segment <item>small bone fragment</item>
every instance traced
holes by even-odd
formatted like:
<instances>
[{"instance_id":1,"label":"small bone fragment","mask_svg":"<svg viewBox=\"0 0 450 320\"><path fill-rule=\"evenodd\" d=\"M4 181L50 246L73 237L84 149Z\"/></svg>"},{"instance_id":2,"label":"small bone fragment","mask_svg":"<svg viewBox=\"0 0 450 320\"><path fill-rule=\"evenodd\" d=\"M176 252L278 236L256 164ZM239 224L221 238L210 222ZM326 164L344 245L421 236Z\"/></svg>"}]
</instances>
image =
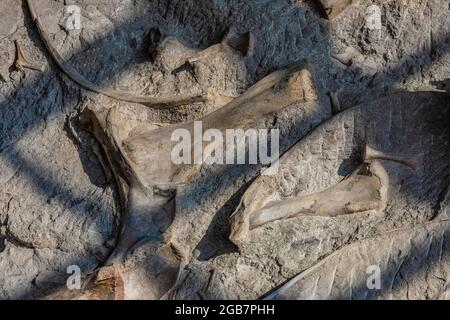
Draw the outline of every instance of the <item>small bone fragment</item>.
<instances>
[{"instance_id":1,"label":"small bone fragment","mask_svg":"<svg viewBox=\"0 0 450 320\"><path fill-rule=\"evenodd\" d=\"M16 68L21 71L25 70L23 69L25 68L33 70L42 72L44 71L44 67L43 66L39 66L35 63L33 63L29 62L27 58L25 56L22 48L18 40L15 40L16 49L17 55L17 59L15 63Z\"/></svg>"},{"instance_id":2,"label":"small bone fragment","mask_svg":"<svg viewBox=\"0 0 450 320\"><path fill-rule=\"evenodd\" d=\"M350 5L351 5L353 1L351 0L317 0L319 7L326 18L330 20L334 19Z\"/></svg>"},{"instance_id":3,"label":"small bone fragment","mask_svg":"<svg viewBox=\"0 0 450 320\"><path fill-rule=\"evenodd\" d=\"M388 160L392 161L397 162L406 166L407 166L413 170L417 169L419 162L418 157L410 155L410 156L401 155L395 154L390 154L379 151L372 148L366 145L364 151L363 157L365 161L382 160Z\"/></svg>"},{"instance_id":4,"label":"small bone fragment","mask_svg":"<svg viewBox=\"0 0 450 320\"><path fill-rule=\"evenodd\" d=\"M347 47L343 53L339 54L332 54L333 59L334 58L343 64L347 66L351 66L353 63L353 59L359 55L360 54L358 50L352 47Z\"/></svg>"},{"instance_id":5,"label":"small bone fragment","mask_svg":"<svg viewBox=\"0 0 450 320\"><path fill-rule=\"evenodd\" d=\"M283 201L274 201L255 211L251 210L252 203L258 200L253 199L254 195L251 188L245 193L238 207L231 218L231 230L230 240L237 244L245 239L249 231L265 224L279 220L302 216L328 216L332 217L371 210L382 210L385 208L389 183L389 178L385 170L379 162L374 162L370 164L363 164L359 167L348 177L336 185L318 193L291 198Z\"/></svg>"}]
</instances>

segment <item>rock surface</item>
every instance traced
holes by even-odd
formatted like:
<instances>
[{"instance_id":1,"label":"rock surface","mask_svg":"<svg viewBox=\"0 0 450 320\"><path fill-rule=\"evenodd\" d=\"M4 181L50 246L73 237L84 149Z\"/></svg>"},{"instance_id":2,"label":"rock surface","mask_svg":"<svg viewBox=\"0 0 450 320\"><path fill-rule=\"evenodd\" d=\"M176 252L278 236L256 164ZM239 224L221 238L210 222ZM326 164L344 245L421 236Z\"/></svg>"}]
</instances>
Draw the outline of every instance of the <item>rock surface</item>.
<instances>
[{"instance_id":1,"label":"rock surface","mask_svg":"<svg viewBox=\"0 0 450 320\"><path fill-rule=\"evenodd\" d=\"M373 31L366 27L366 3L358 0L332 21L325 20L311 1L287 0L242 1L220 0L115 0L38 1L36 6L55 48L81 73L95 83L147 95L194 94L212 88L218 95L236 97L265 75L289 63L306 58L313 72L322 112L311 117L298 105L289 106L261 125L280 128L282 152L286 151L278 175L256 179L260 168L255 166L216 166L203 168L201 178L183 192L172 228L177 230L177 242L191 257L177 285L167 297L177 299L256 298L265 296L294 277L300 275L278 298L343 298L356 299L379 298L422 299L447 298L450 284L448 220L450 213L450 149L448 80L450 76L450 8L447 0L373 1L381 7L382 29ZM93 104L108 108L117 107L130 123L151 122L166 124L196 119L217 108L214 103L199 103L168 110L155 110L139 105L114 100L81 89L57 68L44 48L23 0L3 0L0 4L0 255L0 299L43 298L56 288L65 287L67 266L78 265L85 276L103 263L115 245L119 229L121 210L117 188L94 151L98 144L75 120L82 109ZM383 151L420 154L422 161L416 173L395 163L382 162L390 176L389 199L387 209L333 218L303 217L274 222L252 231L246 242L238 248L228 239L230 232L229 218L250 183L261 183L270 197L278 199L320 191L338 182L359 162L359 146L366 139ZM149 51L153 28L159 28L162 37L176 38L178 50L160 50L153 60ZM15 69L15 39L21 43L28 59L46 67L44 72ZM81 10L81 30L68 30L64 23L64 5L77 4ZM228 35L248 35L248 53L216 47ZM368 265L380 265L382 290L369 291L365 285ZM331 57L344 52L350 46L358 51L349 67ZM347 110L331 119L330 91L337 92L342 108ZM181 62L205 49L210 52L185 65Z\"/></svg>"}]
</instances>

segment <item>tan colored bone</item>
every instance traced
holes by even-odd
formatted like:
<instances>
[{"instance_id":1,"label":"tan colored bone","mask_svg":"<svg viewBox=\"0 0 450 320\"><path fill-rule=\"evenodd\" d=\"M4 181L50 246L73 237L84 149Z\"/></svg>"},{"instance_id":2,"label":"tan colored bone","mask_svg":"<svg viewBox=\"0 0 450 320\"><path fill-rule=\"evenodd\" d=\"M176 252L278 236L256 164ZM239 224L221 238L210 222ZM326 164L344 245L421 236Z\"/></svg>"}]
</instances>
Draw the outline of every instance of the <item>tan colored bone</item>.
<instances>
[{"instance_id":1,"label":"tan colored bone","mask_svg":"<svg viewBox=\"0 0 450 320\"><path fill-rule=\"evenodd\" d=\"M381 164L375 161L370 164L364 164L359 167L348 177L336 185L320 192L309 195L304 195L292 198L282 201L276 201L270 202L261 208L255 209L251 208L257 200L253 189L251 188L245 193L238 207L231 218L231 233L230 238L234 243L238 244L245 240L249 231L265 224L279 220L292 218L300 216L327 216L332 217L371 210L382 210L385 208L389 183L389 177Z\"/></svg>"},{"instance_id":2,"label":"tan colored bone","mask_svg":"<svg viewBox=\"0 0 450 320\"><path fill-rule=\"evenodd\" d=\"M22 71L26 68L28 69L37 71L41 72L45 71L43 66L39 66L37 63L33 63L29 62L27 58L26 58L22 48L18 40L15 40L16 50L17 54L17 58L15 64L15 65L17 69Z\"/></svg>"},{"instance_id":3,"label":"tan colored bone","mask_svg":"<svg viewBox=\"0 0 450 320\"><path fill-rule=\"evenodd\" d=\"M353 0L317 0L318 5L325 17L331 20L335 18L342 12L350 5L352 4Z\"/></svg>"},{"instance_id":4,"label":"tan colored bone","mask_svg":"<svg viewBox=\"0 0 450 320\"><path fill-rule=\"evenodd\" d=\"M209 114L202 119L203 131L210 129L217 129L223 132L227 129L241 128L245 129L251 127L261 118L296 102L311 101L317 99L310 71L307 68L305 62L298 62L271 74L260 81L244 93L223 107ZM198 171L199 167L195 165L185 166L175 165L171 160L171 151L176 144L171 138L173 132L177 129L185 129L192 133L194 129L194 121L187 123L165 127L129 138L123 141L123 148L132 165L141 184L147 189L156 184L162 186L185 183L194 174ZM158 163L157 168L147 164ZM154 153L155 148L161 152Z\"/></svg>"},{"instance_id":5,"label":"tan colored bone","mask_svg":"<svg viewBox=\"0 0 450 320\"><path fill-rule=\"evenodd\" d=\"M401 155L395 154L390 154L379 151L374 149L367 145L366 144L363 157L365 161L382 160L387 160L397 162L406 166L407 166L413 170L417 169L419 162L418 157L410 155L410 156Z\"/></svg>"},{"instance_id":6,"label":"tan colored bone","mask_svg":"<svg viewBox=\"0 0 450 320\"><path fill-rule=\"evenodd\" d=\"M176 129L182 128L192 130L192 122L165 126L155 126L149 123L147 131L141 125L137 131L132 128L124 130L128 125L116 109L103 109L95 106L84 109L80 120L85 129L92 132L102 146L119 188L123 211L121 232L116 246L107 261L97 272L83 291L76 293L59 293L49 298L130 299L161 299L177 284L181 272L191 253L184 252L181 246L175 242L168 231L175 214L175 204L177 200L177 186L181 183L188 183L197 176L199 165L174 165L171 160L171 133ZM311 78L305 62L298 62L273 73L261 80L239 97L233 100L225 106L203 117L204 129L215 128L223 131L228 128L247 128L255 125L258 120L292 104L305 101L313 96Z\"/></svg>"}]
</instances>

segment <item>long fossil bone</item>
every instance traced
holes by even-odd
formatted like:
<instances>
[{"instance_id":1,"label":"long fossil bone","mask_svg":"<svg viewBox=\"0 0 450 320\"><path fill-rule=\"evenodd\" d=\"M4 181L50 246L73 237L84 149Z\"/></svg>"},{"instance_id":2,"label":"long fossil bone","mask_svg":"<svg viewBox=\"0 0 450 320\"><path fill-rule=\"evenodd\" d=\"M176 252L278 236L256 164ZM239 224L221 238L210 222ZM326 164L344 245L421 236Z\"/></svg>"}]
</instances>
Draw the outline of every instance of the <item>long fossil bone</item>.
<instances>
[{"instance_id":1,"label":"long fossil bone","mask_svg":"<svg viewBox=\"0 0 450 320\"><path fill-rule=\"evenodd\" d=\"M88 299L158 299L164 296L177 282L179 274L190 255L171 239L173 235L166 231L171 224L175 214L175 204L177 200L177 186L181 183L189 183L198 173L199 165L174 165L171 160L171 133L177 129L192 130L192 122L155 128L151 123L146 128L140 127L131 130L120 116L117 109L103 109L93 106L84 110L81 116L81 122L88 131L92 132L102 146L117 183L123 208L122 226L116 247L107 261L87 283L86 289L79 293L58 293L48 298L57 299L65 298ZM242 95L225 106L201 119L205 128L215 128L222 131L228 128L244 128L255 125L257 120L297 102L308 101L314 97L312 80L304 62L299 62L271 74L260 81Z\"/></svg>"},{"instance_id":2,"label":"long fossil bone","mask_svg":"<svg viewBox=\"0 0 450 320\"><path fill-rule=\"evenodd\" d=\"M216 129L222 132L231 128L248 128L263 116L277 111L295 102L316 100L311 74L306 67L306 63L302 61L270 74L248 90L241 96L233 100L225 106L208 115L202 119L203 130ZM182 166L174 164L171 160L171 151L176 143L170 138L175 129L186 129L193 134L194 128L194 122L164 127L154 131L150 131L127 139L122 143L128 157L137 165L135 169L142 185L148 189L156 184L163 186L172 183L177 183L181 184L198 170L198 165ZM158 168L145 164L158 163ZM156 153L152 151L156 148L162 152Z\"/></svg>"},{"instance_id":3,"label":"long fossil bone","mask_svg":"<svg viewBox=\"0 0 450 320\"><path fill-rule=\"evenodd\" d=\"M88 80L63 59L51 42L44 30L42 23L36 11L35 5L33 0L27 0L28 7L32 18L37 28L42 40L50 55L62 71L71 79L85 89L111 97L120 100L151 106L157 108L165 108L198 102L202 102L206 101L206 97L202 95L185 95L162 97L156 97L140 96L130 92L106 89Z\"/></svg>"}]
</instances>

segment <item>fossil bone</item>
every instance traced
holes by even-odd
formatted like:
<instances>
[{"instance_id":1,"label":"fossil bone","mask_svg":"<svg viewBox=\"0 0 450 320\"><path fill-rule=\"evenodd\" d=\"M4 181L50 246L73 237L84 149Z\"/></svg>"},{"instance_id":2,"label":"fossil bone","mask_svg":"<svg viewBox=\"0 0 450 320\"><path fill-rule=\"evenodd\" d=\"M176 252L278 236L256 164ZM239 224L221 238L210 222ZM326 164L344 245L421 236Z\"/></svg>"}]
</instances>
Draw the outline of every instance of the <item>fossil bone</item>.
<instances>
[{"instance_id":1,"label":"fossil bone","mask_svg":"<svg viewBox=\"0 0 450 320\"><path fill-rule=\"evenodd\" d=\"M181 271L190 256L174 241L171 233L167 231L175 215L175 204L177 200L177 186L188 183L198 174L199 165L174 165L171 160L171 150L174 143L171 139L171 133L175 130L181 128L192 130L192 122L165 126L148 125L148 133L142 128L129 130L115 107L108 110L93 106L84 110L80 119L84 127L93 134L101 144L118 186L123 210L122 225L117 244L107 261L88 282L84 291L77 294L62 292L48 297L54 299L67 298L88 299L158 299L164 297L177 282ZM256 121L294 103L309 100L312 96L313 85L305 62L299 62L271 74L260 81L242 95L223 107L205 116L202 120L206 128L215 128L221 130L228 128L244 128L255 125Z\"/></svg>"},{"instance_id":2,"label":"fossil bone","mask_svg":"<svg viewBox=\"0 0 450 320\"><path fill-rule=\"evenodd\" d=\"M388 160L392 161L397 162L406 166L415 171L418 166L419 161L417 156L409 156L385 153L374 149L366 145L364 151L363 157L365 161L380 160Z\"/></svg>"},{"instance_id":3,"label":"fossil bone","mask_svg":"<svg viewBox=\"0 0 450 320\"><path fill-rule=\"evenodd\" d=\"M273 201L256 210L251 209L252 204L256 201L254 190L250 187L243 197L240 204L231 218L231 231L230 239L237 244L246 238L247 233L253 229L274 221L301 216L313 215L318 216L328 216L332 217L345 214L349 214L371 210L383 210L386 204L387 193L389 182L389 178L386 172L379 162L374 162L370 164L363 164L356 169L351 175L336 185L317 193L295 197L281 201Z\"/></svg>"},{"instance_id":4,"label":"fossil bone","mask_svg":"<svg viewBox=\"0 0 450 320\"><path fill-rule=\"evenodd\" d=\"M374 150L366 144L363 151L363 157L364 163L357 168L353 173L337 184L323 191L307 195L296 196L279 201L271 201L263 205L258 192L259 185L255 182L244 194L240 203L231 217L231 230L230 239L236 244L243 243L249 231L265 224L279 220L308 215L333 217L339 215L356 213L371 210L383 210L386 205L389 182L389 176L378 160L388 160L400 163L415 170L418 163L417 158L387 154Z\"/></svg>"},{"instance_id":5,"label":"fossil bone","mask_svg":"<svg viewBox=\"0 0 450 320\"><path fill-rule=\"evenodd\" d=\"M22 48L18 40L15 40L16 49L17 53L17 59L15 64L16 68L22 71L25 68L33 70L43 72L45 67L41 66L37 65L39 64L29 62L27 58L25 56Z\"/></svg>"},{"instance_id":6,"label":"fossil bone","mask_svg":"<svg viewBox=\"0 0 450 320\"><path fill-rule=\"evenodd\" d=\"M37 13L34 2L33 0L27 0L28 7L32 18L37 28L42 40L50 55L55 62L64 73L71 79L85 89L120 100L151 106L157 108L168 108L180 105L206 101L206 97L202 95L185 95L161 97L156 97L140 96L130 92L125 91L111 90L93 83L80 74L78 71L65 61L52 44L43 27L43 25Z\"/></svg>"},{"instance_id":7,"label":"fossil bone","mask_svg":"<svg viewBox=\"0 0 450 320\"><path fill-rule=\"evenodd\" d=\"M351 0L318 0L317 2L323 14L330 20L335 18L342 12L350 5L351 5L353 1Z\"/></svg>"}]
</instances>

